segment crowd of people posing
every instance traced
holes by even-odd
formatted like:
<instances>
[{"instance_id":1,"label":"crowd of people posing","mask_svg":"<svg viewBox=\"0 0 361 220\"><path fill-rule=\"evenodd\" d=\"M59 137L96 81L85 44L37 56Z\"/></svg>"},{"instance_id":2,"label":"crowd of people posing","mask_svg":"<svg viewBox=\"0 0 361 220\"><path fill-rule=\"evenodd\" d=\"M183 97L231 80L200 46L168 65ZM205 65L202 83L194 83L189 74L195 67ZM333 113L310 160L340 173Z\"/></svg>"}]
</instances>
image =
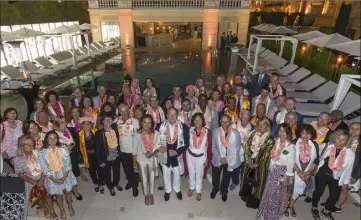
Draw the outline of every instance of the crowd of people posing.
<instances>
[{"instance_id":1,"label":"crowd of people posing","mask_svg":"<svg viewBox=\"0 0 361 220\"><path fill-rule=\"evenodd\" d=\"M60 210L60 220L75 215L72 203L72 194L78 200L83 200L76 183L81 180L86 181L88 171L96 193L105 194L105 186L112 196L124 189L119 185L121 164L127 181L125 190L132 190L134 198L138 196L139 182L143 190L145 205L154 205L155 178L161 174L164 184L164 200L168 201L173 190L178 200L182 200L181 183L182 176L187 177L189 183L187 197L195 196L197 201L201 201L203 180L211 173L212 190L209 198L214 199L219 193L223 202L227 201L228 190L233 190L240 185L239 195L247 207L258 209L257 219L272 220L280 219L283 215L297 217L295 203L299 197L306 196L305 202L312 202L311 213L314 219L319 220L321 216L333 220L332 212L339 212L346 200L349 187L360 179L360 123L354 123L349 126L344 123L342 112L335 110L330 113L322 112L312 124L303 124L303 119L296 109L296 99L286 96L286 91L280 86L278 73L267 74L263 72L250 78L235 75L231 84L222 76L218 78L216 87L210 90L205 87L201 78L193 85L188 85L183 96L183 89L176 84L173 88L173 94L160 104L158 91L149 77L146 81L145 88L141 90L137 79L133 79L127 75L119 95L109 95L104 84L97 87L98 96L92 98L84 94L82 88L75 88L69 104L61 102L56 91L48 91L44 97L35 100L35 110L27 121L19 121L16 108L6 108L0 128L2 160L9 164L25 183L28 195L34 186L46 189L47 193L38 203L45 217L58 220L53 204L55 200ZM322 210L318 211L320 199L327 185L329 189L329 196ZM62 202L64 195L67 206L67 213Z\"/></svg>"}]
</instances>

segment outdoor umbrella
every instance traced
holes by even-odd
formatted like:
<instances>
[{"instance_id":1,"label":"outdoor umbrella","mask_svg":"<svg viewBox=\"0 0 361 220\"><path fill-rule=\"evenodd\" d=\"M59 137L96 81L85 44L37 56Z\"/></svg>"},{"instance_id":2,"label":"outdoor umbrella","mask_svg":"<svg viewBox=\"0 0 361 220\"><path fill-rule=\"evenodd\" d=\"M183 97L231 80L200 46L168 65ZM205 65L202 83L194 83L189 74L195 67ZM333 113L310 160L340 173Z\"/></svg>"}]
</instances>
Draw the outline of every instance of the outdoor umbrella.
<instances>
[{"instance_id":1,"label":"outdoor umbrella","mask_svg":"<svg viewBox=\"0 0 361 220\"><path fill-rule=\"evenodd\" d=\"M328 47L328 48L339 51L345 53L346 53L352 56L361 56L361 49L360 44L361 40L354 40L356 41L352 41L341 43L336 44L329 46Z\"/></svg>"},{"instance_id":2,"label":"outdoor umbrella","mask_svg":"<svg viewBox=\"0 0 361 220\"><path fill-rule=\"evenodd\" d=\"M316 46L321 47L329 48L329 46L340 43L348 42L352 41L352 40L337 33L329 35L328 35L312 39L306 41L302 41L305 43ZM329 63L329 62L331 55L332 50L331 48L329 55L327 63Z\"/></svg>"},{"instance_id":3,"label":"outdoor umbrella","mask_svg":"<svg viewBox=\"0 0 361 220\"><path fill-rule=\"evenodd\" d=\"M93 28L97 28L98 26L87 23L84 23L79 26L82 28L84 29L82 30L88 30Z\"/></svg>"},{"instance_id":4,"label":"outdoor umbrella","mask_svg":"<svg viewBox=\"0 0 361 220\"><path fill-rule=\"evenodd\" d=\"M327 35L323 33L316 30L314 31L309 32L296 35L293 35L292 37L297 39L301 41L305 41L316 38L325 36Z\"/></svg>"},{"instance_id":5,"label":"outdoor umbrella","mask_svg":"<svg viewBox=\"0 0 361 220\"><path fill-rule=\"evenodd\" d=\"M81 26L77 24L72 24L74 25L68 26L68 29L73 30L77 32L80 32L85 35L84 36L86 43L89 49L89 39L88 32L88 28L82 27ZM91 56L91 51L88 49L87 55L90 56ZM84 31L86 32L81 32Z\"/></svg>"},{"instance_id":6,"label":"outdoor umbrella","mask_svg":"<svg viewBox=\"0 0 361 220\"><path fill-rule=\"evenodd\" d=\"M6 41L11 41L19 39L21 39L24 37L20 36L11 34L13 33L2 31L0 31L0 48L4 55L4 57L6 65L8 65L8 61L7 56L5 52L3 43L1 42Z\"/></svg>"},{"instance_id":7,"label":"outdoor umbrella","mask_svg":"<svg viewBox=\"0 0 361 220\"><path fill-rule=\"evenodd\" d=\"M298 32L284 26L277 26L279 27L270 28L266 30L268 32L274 34L294 34L298 33Z\"/></svg>"},{"instance_id":8,"label":"outdoor umbrella","mask_svg":"<svg viewBox=\"0 0 361 220\"><path fill-rule=\"evenodd\" d=\"M263 27L269 25L265 23L251 27L252 29L259 30Z\"/></svg>"}]
</instances>

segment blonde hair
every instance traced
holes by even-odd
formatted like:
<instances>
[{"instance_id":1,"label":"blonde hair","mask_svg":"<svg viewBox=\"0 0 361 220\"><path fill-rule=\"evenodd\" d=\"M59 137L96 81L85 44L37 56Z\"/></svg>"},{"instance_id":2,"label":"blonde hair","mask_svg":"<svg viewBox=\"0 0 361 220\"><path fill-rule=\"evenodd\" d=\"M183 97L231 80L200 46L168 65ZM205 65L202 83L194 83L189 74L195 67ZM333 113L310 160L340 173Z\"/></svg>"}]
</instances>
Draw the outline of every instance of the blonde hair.
<instances>
[{"instance_id":1,"label":"blonde hair","mask_svg":"<svg viewBox=\"0 0 361 220\"><path fill-rule=\"evenodd\" d=\"M347 136L347 140L345 144L345 146L349 148L351 145L351 141L353 140L351 140L349 132L345 130L339 129L335 131L331 134L330 138L330 142L332 143L334 142L333 140L339 136L343 135L346 136Z\"/></svg>"},{"instance_id":2,"label":"blonde hair","mask_svg":"<svg viewBox=\"0 0 361 220\"><path fill-rule=\"evenodd\" d=\"M57 116L54 118L53 125L53 129L58 130L60 129L61 121L64 119L66 122L65 117L61 116Z\"/></svg>"},{"instance_id":3,"label":"blonde hair","mask_svg":"<svg viewBox=\"0 0 361 220\"><path fill-rule=\"evenodd\" d=\"M258 131L259 129L259 127L260 125L265 123L267 126L267 131L270 135L271 133L271 126L269 120L266 118L262 120L258 120L256 123L255 130Z\"/></svg>"},{"instance_id":4,"label":"blonde hair","mask_svg":"<svg viewBox=\"0 0 361 220\"><path fill-rule=\"evenodd\" d=\"M22 157L23 155L24 157L24 149L25 143L27 140L31 140L33 144L34 149L36 144L36 143L34 138L28 135L25 135L19 138L19 146L17 151L17 155Z\"/></svg>"}]
</instances>

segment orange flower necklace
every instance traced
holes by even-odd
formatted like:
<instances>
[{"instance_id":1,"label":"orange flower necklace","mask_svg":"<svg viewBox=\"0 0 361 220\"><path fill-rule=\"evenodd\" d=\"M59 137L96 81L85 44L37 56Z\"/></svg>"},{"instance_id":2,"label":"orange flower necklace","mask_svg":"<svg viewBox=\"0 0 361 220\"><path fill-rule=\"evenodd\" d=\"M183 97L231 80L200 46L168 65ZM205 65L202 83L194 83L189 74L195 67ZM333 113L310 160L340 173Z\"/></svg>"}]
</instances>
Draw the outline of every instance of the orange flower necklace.
<instances>
[{"instance_id":1,"label":"orange flower necklace","mask_svg":"<svg viewBox=\"0 0 361 220\"><path fill-rule=\"evenodd\" d=\"M156 124L160 123L160 116L159 107L156 107L158 108L154 111L151 107L150 112L155 123Z\"/></svg>"},{"instance_id":2,"label":"orange flower necklace","mask_svg":"<svg viewBox=\"0 0 361 220\"><path fill-rule=\"evenodd\" d=\"M357 147L359 143L358 139L356 139L352 141L351 148L354 153L355 151L356 153Z\"/></svg>"},{"instance_id":3,"label":"orange flower necklace","mask_svg":"<svg viewBox=\"0 0 361 220\"><path fill-rule=\"evenodd\" d=\"M286 147L287 145L287 141L285 141L282 145L280 142L280 147L277 147L277 144L274 145L272 149L271 156L272 160L274 161L278 161L280 159L281 155L281 154Z\"/></svg>"},{"instance_id":4,"label":"orange flower necklace","mask_svg":"<svg viewBox=\"0 0 361 220\"><path fill-rule=\"evenodd\" d=\"M37 158L32 151L32 154L30 156L26 157L26 160L27 166L29 170L32 175L33 176L35 177L41 175L42 171L39 163Z\"/></svg>"},{"instance_id":5,"label":"orange flower necklace","mask_svg":"<svg viewBox=\"0 0 361 220\"><path fill-rule=\"evenodd\" d=\"M170 125L171 124L167 123L167 143L170 144L170 145L175 143L175 142L178 138L178 123L175 123L173 131L173 138L171 138Z\"/></svg>"},{"instance_id":6,"label":"orange flower necklace","mask_svg":"<svg viewBox=\"0 0 361 220\"><path fill-rule=\"evenodd\" d=\"M192 139L194 148L198 149L200 148L206 133L204 128L201 128L200 135L198 136L195 127L192 133Z\"/></svg>"},{"instance_id":7,"label":"orange flower necklace","mask_svg":"<svg viewBox=\"0 0 361 220\"><path fill-rule=\"evenodd\" d=\"M153 150L154 146L154 134L151 134L147 135L142 135L141 138L142 143L146 152L150 151L151 152Z\"/></svg>"},{"instance_id":8,"label":"orange flower necklace","mask_svg":"<svg viewBox=\"0 0 361 220\"><path fill-rule=\"evenodd\" d=\"M345 160L346 152L346 148L344 147L340 152L338 156L338 160L336 164L335 165L336 155L336 148L337 147L333 146L332 147L330 150L329 161L328 165L331 170L334 171L339 171L341 170Z\"/></svg>"},{"instance_id":9,"label":"orange flower necklace","mask_svg":"<svg viewBox=\"0 0 361 220\"><path fill-rule=\"evenodd\" d=\"M47 148L49 149L47 153L47 157L49 165L52 171L56 172L60 171L63 166L62 155L60 151L59 147L55 147L55 149L52 149L51 147Z\"/></svg>"},{"instance_id":10,"label":"orange flower necklace","mask_svg":"<svg viewBox=\"0 0 361 220\"><path fill-rule=\"evenodd\" d=\"M225 133L221 127L220 129L219 136L222 146L222 147L227 148L231 137L231 128L229 128L227 132L228 134L226 138L224 137L224 133Z\"/></svg>"},{"instance_id":11,"label":"orange flower necklace","mask_svg":"<svg viewBox=\"0 0 361 220\"><path fill-rule=\"evenodd\" d=\"M302 162L303 163L308 163L310 161L311 155L311 146L308 144L304 145L303 143L300 143L300 159Z\"/></svg>"},{"instance_id":12,"label":"orange flower necklace","mask_svg":"<svg viewBox=\"0 0 361 220\"><path fill-rule=\"evenodd\" d=\"M234 110L233 111L228 108L226 108L224 112L224 114L229 115L231 117L232 123L235 123L238 119L238 113L237 108Z\"/></svg>"}]
</instances>

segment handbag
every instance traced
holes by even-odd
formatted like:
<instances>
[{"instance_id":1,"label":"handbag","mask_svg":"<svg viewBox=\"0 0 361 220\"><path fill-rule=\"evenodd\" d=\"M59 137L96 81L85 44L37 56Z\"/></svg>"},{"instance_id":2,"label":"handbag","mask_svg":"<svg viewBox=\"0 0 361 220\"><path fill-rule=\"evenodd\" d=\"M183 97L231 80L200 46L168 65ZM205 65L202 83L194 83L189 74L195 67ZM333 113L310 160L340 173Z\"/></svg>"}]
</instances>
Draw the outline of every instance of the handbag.
<instances>
[{"instance_id":1,"label":"handbag","mask_svg":"<svg viewBox=\"0 0 361 220\"><path fill-rule=\"evenodd\" d=\"M248 176L252 173L252 169L251 171L250 169L244 178L243 183L245 185L250 185L252 187L256 188L258 185L258 183L256 179L252 177L250 177Z\"/></svg>"},{"instance_id":2,"label":"handbag","mask_svg":"<svg viewBox=\"0 0 361 220\"><path fill-rule=\"evenodd\" d=\"M30 199L31 197L31 207L32 207L36 204L37 204L38 201L42 199L47 195L47 191L46 191L45 187L39 187L35 185L31 190Z\"/></svg>"}]
</instances>

